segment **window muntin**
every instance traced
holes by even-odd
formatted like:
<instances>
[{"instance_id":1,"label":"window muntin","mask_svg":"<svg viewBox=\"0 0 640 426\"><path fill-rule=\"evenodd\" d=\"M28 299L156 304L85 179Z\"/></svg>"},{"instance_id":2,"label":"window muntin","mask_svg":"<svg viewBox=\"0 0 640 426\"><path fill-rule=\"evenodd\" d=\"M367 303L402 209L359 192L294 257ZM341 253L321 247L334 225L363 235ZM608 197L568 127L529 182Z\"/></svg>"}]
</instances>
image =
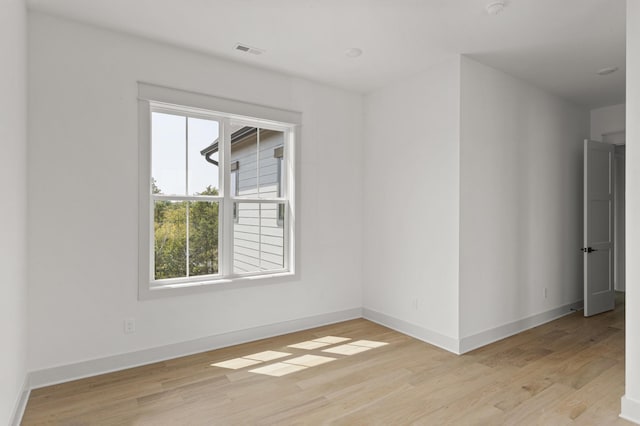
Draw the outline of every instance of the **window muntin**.
<instances>
[{"instance_id":1,"label":"window muntin","mask_svg":"<svg viewBox=\"0 0 640 426\"><path fill-rule=\"evenodd\" d=\"M151 122L152 181L151 198L153 202L152 241L152 267L151 286L160 287L169 284L197 281L212 281L250 275L272 274L289 270L290 260L289 245L290 231L285 225L285 217L290 201L283 179L284 173L283 158L292 136L291 126L265 126L264 121L241 119L205 112L201 115L175 108L164 106L156 109L152 105ZM159 182L170 182L171 194L164 194ZM169 217L161 216L162 212L171 211ZM184 144L184 153L175 146ZM275 145L280 157L273 155ZM171 131L167 134L161 133L166 127ZM224 194L224 182L229 183ZM245 262L252 257L253 262Z\"/></svg>"}]
</instances>

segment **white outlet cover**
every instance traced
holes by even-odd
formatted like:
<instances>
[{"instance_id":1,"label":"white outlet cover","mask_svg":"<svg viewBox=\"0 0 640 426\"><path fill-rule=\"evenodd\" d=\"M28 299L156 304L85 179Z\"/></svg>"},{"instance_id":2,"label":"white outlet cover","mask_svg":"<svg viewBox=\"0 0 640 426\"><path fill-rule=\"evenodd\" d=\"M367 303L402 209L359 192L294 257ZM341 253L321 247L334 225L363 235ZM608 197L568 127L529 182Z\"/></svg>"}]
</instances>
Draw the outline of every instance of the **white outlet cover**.
<instances>
[{"instance_id":1,"label":"white outlet cover","mask_svg":"<svg viewBox=\"0 0 640 426\"><path fill-rule=\"evenodd\" d=\"M126 319L124 322L124 330L125 334L130 334L135 332L136 328L136 326L135 319Z\"/></svg>"}]
</instances>

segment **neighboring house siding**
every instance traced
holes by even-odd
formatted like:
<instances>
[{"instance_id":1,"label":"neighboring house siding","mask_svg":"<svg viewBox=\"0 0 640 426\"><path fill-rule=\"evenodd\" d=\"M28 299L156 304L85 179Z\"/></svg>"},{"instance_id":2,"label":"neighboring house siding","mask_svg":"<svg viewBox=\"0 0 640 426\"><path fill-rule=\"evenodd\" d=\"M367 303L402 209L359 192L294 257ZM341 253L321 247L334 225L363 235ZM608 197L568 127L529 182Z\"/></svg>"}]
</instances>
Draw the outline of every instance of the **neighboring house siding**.
<instances>
[{"instance_id":1,"label":"neighboring house siding","mask_svg":"<svg viewBox=\"0 0 640 426\"><path fill-rule=\"evenodd\" d=\"M266 270L282 269L284 265L284 226L278 222L278 204L261 203L261 204L239 202L237 208L237 217L234 229L234 271L238 273ZM259 162L256 158L256 139L255 135L232 145L231 163L238 161L237 196L254 198L259 196L267 198L278 197L279 185L278 164L281 160L273 155L277 147L283 146L283 134L279 132L267 131L262 130L260 139Z\"/></svg>"}]
</instances>

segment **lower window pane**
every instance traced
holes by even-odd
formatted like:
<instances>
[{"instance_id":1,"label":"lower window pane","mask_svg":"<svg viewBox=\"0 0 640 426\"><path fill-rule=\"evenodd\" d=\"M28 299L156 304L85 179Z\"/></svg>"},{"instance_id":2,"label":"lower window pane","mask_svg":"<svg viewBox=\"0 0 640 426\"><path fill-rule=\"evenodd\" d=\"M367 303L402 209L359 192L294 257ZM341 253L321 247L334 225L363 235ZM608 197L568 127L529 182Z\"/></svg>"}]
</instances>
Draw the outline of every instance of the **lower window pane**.
<instances>
[{"instance_id":1,"label":"lower window pane","mask_svg":"<svg viewBox=\"0 0 640 426\"><path fill-rule=\"evenodd\" d=\"M155 254L154 263L154 272L156 280L163 279L185 277L187 273L186 268L186 216L187 202L156 201L154 207L154 249Z\"/></svg>"},{"instance_id":2,"label":"lower window pane","mask_svg":"<svg viewBox=\"0 0 640 426\"><path fill-rule=\"evenodd\" d=\"M260 232L261 236L260 240L260 269L263 271L280 270L284 268L284 217L280 221L279 212L284 210L284 203L260 203L261 218L260 222L261 226Z\"/></svg>"},{"instance_id":3,"label":"lower window pane","mask_svg":"<svg viewBox=\"0 0 640 426\"><path fill-rule=\"evenodd\" d=\"M285 255L284 250L284 238L285 224L280 212L285 210L284 203L246 203L238 202L237 207L237 220L234 224L234 273L249 273L254 272L280 270L284 268Z\"/></svg>"},{"instance_id":4,"label":"lower window pane","mask_svg":"<svg viewBox=\"0 0 640 426\"><path fill-rule=\"evenodd\" d=\"M209 275L218 273L219 245L218 231L219 217L219 202L194 201L189 203L189 276Z\"/></svg>"}]
</instances>

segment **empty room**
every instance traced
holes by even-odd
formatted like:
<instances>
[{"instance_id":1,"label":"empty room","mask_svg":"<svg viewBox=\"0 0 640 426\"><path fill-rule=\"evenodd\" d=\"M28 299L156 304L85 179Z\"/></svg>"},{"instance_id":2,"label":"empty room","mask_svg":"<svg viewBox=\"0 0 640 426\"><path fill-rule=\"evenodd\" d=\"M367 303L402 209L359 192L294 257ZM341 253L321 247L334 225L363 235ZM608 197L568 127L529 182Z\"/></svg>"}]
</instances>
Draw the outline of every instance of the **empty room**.
<instances>
[{"instance_id":1,"label":"empty room","mask_svg":"<svg viewBox=\"0 0 640 426\"><path fill-rule=\"evenodd\" d=\"M640 3L636 0L153 0L0 0L0 174L3 191L0 279L4 293L0 301L0 425L200 425L267 424L421 425L640 424L640 198L640 69Z\"/></svg>"}]
</instances>

